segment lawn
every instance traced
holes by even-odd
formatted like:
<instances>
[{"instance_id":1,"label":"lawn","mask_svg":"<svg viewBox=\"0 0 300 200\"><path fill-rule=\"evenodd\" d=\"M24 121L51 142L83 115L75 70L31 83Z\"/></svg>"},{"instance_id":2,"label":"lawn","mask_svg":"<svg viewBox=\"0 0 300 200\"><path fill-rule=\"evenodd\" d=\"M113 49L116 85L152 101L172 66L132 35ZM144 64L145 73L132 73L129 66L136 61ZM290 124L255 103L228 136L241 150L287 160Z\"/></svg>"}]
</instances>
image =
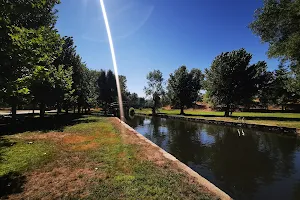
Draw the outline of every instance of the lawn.
<instances>
[{"instance_id":1,"label":"lawn","mask_svg":"<svg viewBox=\"0 0 300 200\"><path fill-rule=\"evenodd\" d=\"M186 175L180 172L164 159L157 157L157 152L150 152L149 148L140 145L136 137L121 128L120 123L114 118L107 118L86 116L78 118L71 117L64 127L62 121L51 130L47 129L30 131L8 132L0 138L0 198L27 199L139 199L216 199L213 195L209 194L206 189L197 184Z\"/></svg>"},{"instance_id":2,"label":"lawn","mask_svg":"<svg viewBox=\"0 0 300 200\"><path fill-rule=\"evenodd\" d=\"M193 117L200 118L216 120L225 121L235 122L240 121L239 116L240 118L244 117L244 122L247 123L255 124L272 125L288 127L293 128L300 128L300 113L268 113L246 112L233 112L232 116L230 117L222 117L224 116L224 112L214 111L206 111L198 110L189 109L185 110L185 115L189 115L189 117ZM180 111L179 109L167 110L159 109L158 112L162 114L173 115L179 115ZM152 114L151 109L144 109L140 110L136 110L136 113L147 114Z\"/></svg>"}]
</instances>

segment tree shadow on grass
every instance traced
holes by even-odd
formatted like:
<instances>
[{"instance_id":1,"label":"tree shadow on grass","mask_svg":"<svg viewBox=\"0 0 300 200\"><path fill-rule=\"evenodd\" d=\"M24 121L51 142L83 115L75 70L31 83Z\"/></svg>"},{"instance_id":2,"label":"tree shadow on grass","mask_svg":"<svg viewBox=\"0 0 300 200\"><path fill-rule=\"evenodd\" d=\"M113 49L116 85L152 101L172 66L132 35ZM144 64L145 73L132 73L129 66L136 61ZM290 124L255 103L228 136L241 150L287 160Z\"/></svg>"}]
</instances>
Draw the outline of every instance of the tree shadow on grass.
<instances>
[{"instance_id":1,"label":"tree shadow on grass","mask_svg":"<svg viewBox=\"0 0 300 200\"><path fill-rule=\"evenodd\" d=\"M23 185L24 185L26 181L26 177L18 173L10 173L3 176L0 176L0 196L1 200L2 198L12 194L21 193L23 190Z\"/></svg>"},{"instance_id":2,"label":"tree shadow on grass","mask_svg":"<svg viewBox=\"0 0 300 200\"><path fill-rule=\"evenodd\" d=\"M30 131L39 131L46 132L54 130L57 131L63 131L64 127L81 123L87 123L94 122L98 121L94 119L89 119L85 116L78 114L63 114L61 115L52 115L46 116L42 119L38 117L34 117L25 115L20 116L18 120L14 123L2 123L2 125L0 121L0 136L7 135L11 135L16 133L20 133Z\"/></svg>"}]
</instances>

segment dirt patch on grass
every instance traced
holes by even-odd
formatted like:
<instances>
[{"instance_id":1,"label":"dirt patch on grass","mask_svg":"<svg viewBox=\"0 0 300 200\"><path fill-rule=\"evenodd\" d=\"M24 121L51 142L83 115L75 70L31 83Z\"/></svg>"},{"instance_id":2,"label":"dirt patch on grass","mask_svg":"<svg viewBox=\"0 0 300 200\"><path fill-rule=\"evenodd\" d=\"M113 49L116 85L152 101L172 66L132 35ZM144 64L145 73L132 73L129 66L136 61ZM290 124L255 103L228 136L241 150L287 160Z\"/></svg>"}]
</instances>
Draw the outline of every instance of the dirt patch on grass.
<instances>
[{"instance_id":1,"label":"dirt patch on grass","mask_svg":"<svg viewBox=\"0 0 300 200\"><path fill-rule=\"evenodd\" d=\"M14 199L59 199L67 197L69 195L76 195L77 198L83 198L89 195L89 191L87 185L91 184L91 180L96 178L99 179L103 179L106 175L94 169L90 168L77 168L73 169L68 167L59 167L49 171L45 172L41 171L35 171L27 175L27 182L22 193L18 195L14 195L9 198Z\"/></svg>"},{"instance_id":2,"label":"dirt patch on grass","mask_svg":"<svg viewBox=\"0 0 300 200\"><path fill-rule=\"evenodd\" d=\"M85 151L83 150L88 150L95 149L99 147L99 144L95 142L89 142L91 143L77 145L72 148L73 150L77 150L81 151L81 150Z\"/></svg>"},{"instance_id":3,"label":"dirt patch on grass","mask_svg":"<svg viewBox=\"0 0 300 200\"><path fill-rule=\"evenodd\" d=\"M68 144L73 144L82 143L90 141L91 141L96 137L88 136L84 136L74 135L70 135L63 138L63 143Z\"/></svg>"},{"instance_id":4,"label":"dirt patch on grass","mask_svg":"<svg viewBox=\"0 0 300 200\"><path fill-rule=\"evenodd\" d=\"M71 134L67 133L59 132L47 132L49 133L32 134L28 135L24 134L21 134L14 137L19 138L27 140L45 140L56 141L60 141L65 137Z\"/></svg>"}]
</instances>

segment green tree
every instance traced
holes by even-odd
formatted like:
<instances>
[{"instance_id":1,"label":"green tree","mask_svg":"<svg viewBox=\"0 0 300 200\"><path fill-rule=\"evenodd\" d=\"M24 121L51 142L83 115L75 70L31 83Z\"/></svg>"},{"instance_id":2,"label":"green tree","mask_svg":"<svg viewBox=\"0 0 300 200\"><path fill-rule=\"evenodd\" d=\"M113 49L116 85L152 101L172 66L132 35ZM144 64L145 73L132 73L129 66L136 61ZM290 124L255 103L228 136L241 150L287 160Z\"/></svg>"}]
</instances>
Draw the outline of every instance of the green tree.
<instances>
[{"instance_id":1,"label":"green tree","mask_svg":"<svg viewBox=\"0 0 300 200\"><path fill-rule=\"evenodd\" d=\"M184 107L187 106L187 107L191 106L193 102L195 102L198 96L199 96L199 92L201 88L203 79L203 75L199 69L192 69L189 73L188 71L186 67L187 66L181 66L173 73L175 74L170 74L170 77L168 81L168 88L171 95L171 98L173 102L178 104L179 105L181 110L180 113L182 116L184 113Z\"/></svg>"},{"instance_id":2,"label":"green tree","mask_svg":"<svg viewBox=\"0 0 300 200\"><path fill-rule=\"evenodd\" d=\"M138 104L139 108L141 108L145 107L145 102L146 104L145 99L144 97L139 97L138 100Z\"/></svg>"},{"instance_id":3,"label":"green tree","mask_svg":"<svg viewBox=\"0 0 300 200\"><path fill-rule=\"evenodd\" d=\"M275 72L275 79L273 85L274 99L274 103L281 106L282 110L284 110L285 105L290 102L293 101L294 94L290 88L289 86L293 80L293 79L290 72L281 64Z\"/></svg>"},{"instance_id":4,"label":"green tree","mask_svg":"<svg viewBox=\"0 0 300 200\"><path fill-rule=\"evenodd\" d=\"M144 90L146 94L146 96L151 97L153 101L152 110L152 114L155 115L156 115L156 109L158 108L161 96L164 94L163 81L162 72L161 74L160 70L153 70L147 74L147 81L148 79L147 85L149 86L144 87Z\"/></svg>"},{"instance_id":5,"label":"green tree","mask_svg":"<svg viewBox=\"0 0 300 200\"><path fill-rule=\"evenodd\" d=\"M77 97L75 93L75 84L79 82L79 79L75 79L78 81L75 83L73 83L73 77L77 76L79 78L77 75L73 74L73 68L77 68L80 67L81 62L80 58L76 56L76 47L74 44L73 38L71 37L63 37L62 51L60 55L58 56L54 62L54 64L57 69L62 65L64 70L68 70L68 69L72 68L72 73L71 71L72 79L72 87L69 91L68 89L66 92L63 87L61 91L65 91L64 95L60 95L60 98L58 98L57 107L58 114L60 112L61 108L61 103L67 114L71 105L76 103ZM68 75L66 78L69 79Z\"/></svg>"},{"instance_id":6,"label":"green tree","mask_svg":"<svg viewBox=\"0 0 300 200\"><path fill-rule=\"evenodd\" d=\"M300 22L299 18L300 2L299 0L264 0L264 4L262 8L257 9L255 13L255 17L254 21L250 25L250 27L254 33L260 37L262 42L269 43L269 47L268 54L271 57L279 58L283 61L290 61L292 67L300 68L300 53Z\"/></svg>"},{"instance_id":7,"label":"green tree","mask_svg":"<svg viewBox=\"0 0 300 200\"><path fill-rule=\"evenodd\" d=\"M108 105L117 100L117 91L115 77L114 73L110 70L109 70L106 72L102 70L101 70L97 81L99 92L99 104L101 104L106 116L107 112Z\"/></svg>"},{"instance_id":8,"label":"green tree","mask_svg":"<svg viewBox=\"0 0 300 200\"><path fill-rule=\"evenodd\" d=\"M139 100L138 95L135 93L131 93L128 97L128 101L129 105L136 108L137 107L139 102L138 103Z\"/></svg>"},{"instance_id":9,"label":"green tree","mask_svg":"<svg viewBox=\"0 0 300 200\"><path fill-rule=\"evenodd\" d=\"M275 102L275 98L274 87L275 76L273 72L266 72L262 77L260 86L258 92L258 96L257 96L261 105L267 109L269 108L267 107Z\"/></svg>"},{"instance_id":10,"label":"green tree","mask_svg":"<svg viewBox=\"0 0 300 200\"><path fill-rule=\"evenodd\" d=\"M100 74L100 72L95 70L89 70L88 73L88 78L89 82L88 87L88 94L87 103L89 110L91 107L95 107L98 106L98 102L99 94L98 92L99 90L97 82L98 78Z\"/></svg>"},{"instance_id":11,"label":"green tree","mask_svg":"<svg viewBox=\"0 0 300 200\"><path fill-rule=\"evenodd\" d=\"M37 34L49 27L53 27L56 21L56 11L53 7L60 2L57 0L42 1L38 0L24 1L26 0L1 0L0 3L1 8L0 13L0 41L1 45L0 58L1 62L0 63L0 98L11 105L12 109L12 116L15 120L18 100L29 93L28 85L31 71L33 66L37 64L35 58L44 59L49 56L48 51L43 49L47 44L39 39L44 36L37 37ZM34 44L39 44L39 48L35 48ZM44 58L39 56L46 52ZM34 36L38 40L34 41ZM29 44L29 47L23 46ZM34 56L36 52L38 55Z\"/></svg>"},{"instance_id":12,"label":"green tree","mask_svg":"<svg viewBox=\"0 0 300 200\"><path fill-rule=\"evenodd\" d=\"M250 65L250 61L252 57L252 54L246 52L245 49L240 49L235 51L223 53L215 58L210 68L211 69L206 69L206 87L208 95L211 101L216 105L225 106L225 116L229 116L230 110L235 108L240 105L248 105L251 103L254 96L257 95L259 88L261 84L261 78L266 72L266 62L259 62L255 64Z\"/></svg>"}]
</instances>

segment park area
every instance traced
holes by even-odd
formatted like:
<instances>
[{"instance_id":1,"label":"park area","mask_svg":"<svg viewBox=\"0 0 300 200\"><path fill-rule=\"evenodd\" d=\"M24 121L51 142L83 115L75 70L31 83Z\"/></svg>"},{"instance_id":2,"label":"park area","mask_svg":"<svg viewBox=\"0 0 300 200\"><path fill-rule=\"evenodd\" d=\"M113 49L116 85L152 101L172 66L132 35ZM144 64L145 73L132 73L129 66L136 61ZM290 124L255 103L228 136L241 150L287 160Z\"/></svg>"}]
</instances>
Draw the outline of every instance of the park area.
<instances>
[{"instance_id":1,"label":"park area","mask_svg":"<svg viewBox=\"0 0 300 200\"><path fill-rule=\"evenodd\" d=\"M300 128L300 113L293 113L271 112L267 113L255 112L233 112L230 117L224 117L224 112L218 111L205 111L198 109L187 109L184 116L199 118L204 119L231 122L238 122L251 124L255 124L272 126L276 126L292 128ZM171 115L179 115L181 110L177 109L158 109L158 114ZM136 111L136 113L141 114L152 115L152 109L141 109Z\"/></svg>"},{"instance_id":2,"label":"park area","mask_svg":"<svg viewBox=\"0 0 300 200\"><path fill-rule=\"evenodd\" d=\"M218 199L205 188L199 185L190 177L182 172L162 156L157 149L143 142L135 135L123 127L117 118L110 118L69 114L63 115L46 115L45 119L37 118L28 118L17 126L9 125L0 125L0 198L19 199L127 199Z\"/></svg>"}]
</instances>

